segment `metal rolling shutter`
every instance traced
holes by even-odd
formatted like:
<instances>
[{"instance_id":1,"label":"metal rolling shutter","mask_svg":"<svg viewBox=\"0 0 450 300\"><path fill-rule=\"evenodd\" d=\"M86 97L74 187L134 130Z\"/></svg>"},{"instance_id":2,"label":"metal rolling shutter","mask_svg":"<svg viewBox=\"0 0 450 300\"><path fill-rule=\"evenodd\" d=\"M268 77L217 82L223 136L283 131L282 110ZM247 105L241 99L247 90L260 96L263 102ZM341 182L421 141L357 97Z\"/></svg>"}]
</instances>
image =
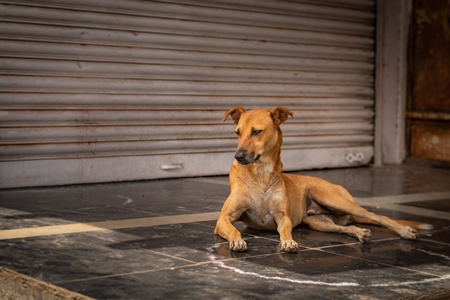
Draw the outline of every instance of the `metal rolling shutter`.
<instances>
[{"instance_id":1,"label":"metal rolling shutter","mask_svg":"<svg viewBox=\"0 0 450 300\"><path fill-rule=\"evenodd\" d=\"M286 170L351 166L370 163L373 154L374 56L374 2L365 0L281 1L240 0L204 1L46 0L40 1L20 0L0 1L0 187L13 187L132 180L182 176L226 174L230 168L236 143L233 122L221 123L223 113L236 104L247 108L285 106L293 110L296 116L283 125L284 134L283 161Z\"/></svg>"}]
</instances>

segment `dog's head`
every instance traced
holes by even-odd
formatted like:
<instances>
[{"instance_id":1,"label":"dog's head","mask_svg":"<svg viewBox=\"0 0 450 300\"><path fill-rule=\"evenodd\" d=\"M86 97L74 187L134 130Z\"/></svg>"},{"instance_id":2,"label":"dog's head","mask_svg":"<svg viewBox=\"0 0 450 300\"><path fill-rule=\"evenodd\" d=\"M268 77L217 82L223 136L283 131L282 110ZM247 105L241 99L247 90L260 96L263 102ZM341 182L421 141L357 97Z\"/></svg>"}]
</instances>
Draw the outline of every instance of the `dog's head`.
<instances>
[{"instance_id":1,"label":"dog's head","mask_svg":"<svg viewBox=\"0 0 450 300\"><path fill-rule=\"evenodd\" d=\"M289 116L293 117L293 112L283 107L276 107L270 110L266 109L258 109L246 111L241 107L234 107L224 114L223 122L230 116L237 125L235 132L239 141L236 153L235 158L239 164L244 165L251 164L259 160L264 161L271 158L273 154L279 155L279 151L282 141L282 134L279 125L286 121Z\"/></svg>"}]
</instances>

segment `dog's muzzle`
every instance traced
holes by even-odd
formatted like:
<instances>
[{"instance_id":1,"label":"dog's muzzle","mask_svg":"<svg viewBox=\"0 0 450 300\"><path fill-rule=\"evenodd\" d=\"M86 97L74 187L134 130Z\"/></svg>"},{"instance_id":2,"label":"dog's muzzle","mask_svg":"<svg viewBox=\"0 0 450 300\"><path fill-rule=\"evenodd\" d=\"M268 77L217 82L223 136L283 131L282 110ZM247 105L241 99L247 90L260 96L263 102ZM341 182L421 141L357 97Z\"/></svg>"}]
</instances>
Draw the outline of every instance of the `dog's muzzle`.
<instances>
[{"instance_id":1,"label":"dog's muzzle","mask_svg":"<svg viewBox=\"0 0 450 300\"><path fill-rule=\"evenodd\" d=\"M238 162L239 164L246 165L253 163L259 159L260 157L260 155L259 155L255 157L255 154L253 153L248 153L245 151L240 151L236 152L234 157Z\"/></svg>"}]
</instances>

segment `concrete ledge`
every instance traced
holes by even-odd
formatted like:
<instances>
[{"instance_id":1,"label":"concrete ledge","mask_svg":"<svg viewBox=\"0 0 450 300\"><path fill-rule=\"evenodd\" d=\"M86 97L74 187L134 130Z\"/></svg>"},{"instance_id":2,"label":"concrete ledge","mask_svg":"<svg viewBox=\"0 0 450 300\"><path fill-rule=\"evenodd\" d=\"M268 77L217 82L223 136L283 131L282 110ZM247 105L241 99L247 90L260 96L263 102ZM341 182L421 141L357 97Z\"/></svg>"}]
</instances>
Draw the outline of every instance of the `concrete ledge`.
<instances>
[{"instance_id":1,"label":"concrete ledge","mask_svg":"<svg viewBox=\"0 0 450 300\"><path fill-rule=\"evenodd\" d=\"M23 300L27 299L38 300L42 299L49 300L60 300L64 299L83 300L94 299L89 297L76 293L54 285L40 281L31 277L0 267L0 299L7 300L19 299Z\"/></svg>"}]
</instances>

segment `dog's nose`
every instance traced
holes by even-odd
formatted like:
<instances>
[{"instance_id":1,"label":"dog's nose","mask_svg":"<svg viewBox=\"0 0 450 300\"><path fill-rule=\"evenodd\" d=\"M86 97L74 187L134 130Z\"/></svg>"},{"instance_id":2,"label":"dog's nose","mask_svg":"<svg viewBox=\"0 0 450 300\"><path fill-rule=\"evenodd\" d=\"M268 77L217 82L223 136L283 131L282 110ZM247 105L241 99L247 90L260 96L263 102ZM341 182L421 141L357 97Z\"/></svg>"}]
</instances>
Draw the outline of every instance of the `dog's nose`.
<instances>
[{"instance_id":1,"label":"dog's nose","mask_svg":"<svg viewBox=\"0 0 450 300\"><path fill-rule=\"evenodd\" d=\"M235 156L234 156L237 161L241 162L245 161L246 156L246 152L242 151L239 151L235 153Z\"/></svg>"}]
</instances>

